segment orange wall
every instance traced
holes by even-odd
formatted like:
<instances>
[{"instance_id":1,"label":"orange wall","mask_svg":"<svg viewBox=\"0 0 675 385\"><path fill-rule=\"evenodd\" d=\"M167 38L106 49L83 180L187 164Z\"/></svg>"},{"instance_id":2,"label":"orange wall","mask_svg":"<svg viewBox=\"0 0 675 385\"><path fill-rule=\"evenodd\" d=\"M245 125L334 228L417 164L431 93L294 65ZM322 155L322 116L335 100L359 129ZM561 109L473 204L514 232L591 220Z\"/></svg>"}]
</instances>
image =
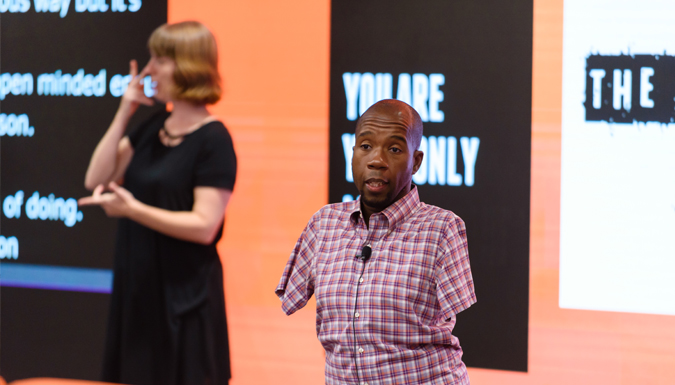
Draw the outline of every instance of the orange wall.
<instances>
[{"instance_id":1,"label":"orange wall","mask_svg":"<svg viewBox=\"0 0 675 385\"><path fill-rule=\"evenodd\" d=\"M233 371L233 384L268 384L277 383L314 384L323 383L323 351L315 336L313 304L292 317L285 317L274 291L287 258L304 226L314 212L327 203L328 139L329 2L313 0L293 1L250 0L246 1L203 1L169 0L169 22L193 19L202 21L213 31L219 44L221 74L224 80L225 97L211 110L223 119L233 136L239 167L236 187L228 208L224 239L219 246L225 269L227 307Z\"/></svg>"},{"instance_id":2,"label":"orange wall","mask_svg":"<svg viewBox=\"0 0 675 385\"><path fill-rule=\"evenodd\" d=\"M330 2L323 0L273 1L269 0L229 1L169 0L169 21L174 22L189 19L200 20L210 27L218 41L226 95L212 110L225 121L233 136L239 160L238 181L228 212L224 239L219 246L224 263L233 370L233 385L282 383L305 384L323 384L323 354L314 332L314 304L291 317L284 316L273 292L289 253L309 217L327 201L328 139L328 87L330 20ZM534 0L534 23L531 244L530 341L530 372L526 374L470 368L472 384L672 384L675 380L675 317L558 309L558 275L563 1L559 0Z\"/></svg>"}]
</instances>

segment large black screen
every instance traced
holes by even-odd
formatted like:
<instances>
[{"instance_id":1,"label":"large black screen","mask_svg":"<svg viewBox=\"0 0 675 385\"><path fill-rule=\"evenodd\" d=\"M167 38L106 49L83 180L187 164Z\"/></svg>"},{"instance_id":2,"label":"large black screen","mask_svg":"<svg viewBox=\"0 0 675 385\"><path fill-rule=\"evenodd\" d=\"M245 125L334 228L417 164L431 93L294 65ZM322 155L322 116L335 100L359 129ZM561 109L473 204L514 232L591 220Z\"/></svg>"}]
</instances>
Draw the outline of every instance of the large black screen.
<instances>
[{"instance_id":1,"label":"large black screen","mask_svg":"<svg viewBox=\"0 0 675 385\"><path fill-rule=\"evenodd\" d=\"M167 1L117 0L13 0L0 2L0 173L0 191L3 207L0 216L0 281L1 289L0 372L7 380L41 376L98 379L102 358L108 297L111 286L111 272L116 222L105 217L99 208L78 208L77 198L90 194L83 187L84 175L90 156L112 119L126 85L129 59L137 59L142 67L149 58L146 42L151 32L167 20ZM146 110L138 114L137 119L152 111Z\"/></svg>"},{"instance_id":2,"label":"large black screen","mask_svg":"<svg viewBox=\"0 0 675 385\"><path fill-rule=\"evenodd\" d=\"M532 37L533 5L531 1L383 1L332 1L330 81L330 166L329 201L334 202L355 199L358 194L352 182L351 158L356 118L377 100L391 98L407 101L419 112L424 122L424 136L421 149L425 154L423 165L414 177L422 201L451 210L466 221L471 263L478 303L459 315L455 330L464 350L464 361L468 366L523 371L527 370L530 192Z\"/></svg>"}]
</instances>

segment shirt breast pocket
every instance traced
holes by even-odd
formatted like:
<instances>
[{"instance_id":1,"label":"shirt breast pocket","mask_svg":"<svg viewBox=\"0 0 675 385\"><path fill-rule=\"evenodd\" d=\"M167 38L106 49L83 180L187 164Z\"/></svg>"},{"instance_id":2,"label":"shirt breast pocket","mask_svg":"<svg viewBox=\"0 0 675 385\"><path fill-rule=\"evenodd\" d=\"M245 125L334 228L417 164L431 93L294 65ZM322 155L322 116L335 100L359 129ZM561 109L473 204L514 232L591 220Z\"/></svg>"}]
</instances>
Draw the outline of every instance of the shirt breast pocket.
<instances>
[{"instance_id":1,"label":"shirt breast pocket","mask_svg":"<svg viewBox=\"0 0 675 385\"><path fill-rule=\"evenodd\" d=\"M373 261L372 277L373 285L373 299L377 302L376 306L380 307L384 310L391 310L414 314L426 318L430 316L433 308L437 308L436 285L434 275L434 262L432 258L421 250L394 244Z\"/></svg>"}]
</instances>

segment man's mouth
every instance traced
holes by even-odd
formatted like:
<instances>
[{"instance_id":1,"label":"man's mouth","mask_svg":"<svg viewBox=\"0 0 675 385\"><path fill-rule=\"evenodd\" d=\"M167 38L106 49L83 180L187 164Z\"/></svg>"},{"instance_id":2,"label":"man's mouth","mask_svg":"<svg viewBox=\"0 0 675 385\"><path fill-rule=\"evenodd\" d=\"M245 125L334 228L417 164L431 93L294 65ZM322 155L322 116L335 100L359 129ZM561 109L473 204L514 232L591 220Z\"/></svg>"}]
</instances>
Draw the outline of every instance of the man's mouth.
<instances>
[{"instance_id":1,"label":"man's mouth","mask_svg":"<svg viewBox=\"0 0 675 385\"><path fill-rule=\"evenodd\" d=\"M376 178L372 178L367 180L366 181L366 186L369 191L374 192L379 192L385 189L388 184L388 181L381 179Z\"/></svg>"}]
</instances>

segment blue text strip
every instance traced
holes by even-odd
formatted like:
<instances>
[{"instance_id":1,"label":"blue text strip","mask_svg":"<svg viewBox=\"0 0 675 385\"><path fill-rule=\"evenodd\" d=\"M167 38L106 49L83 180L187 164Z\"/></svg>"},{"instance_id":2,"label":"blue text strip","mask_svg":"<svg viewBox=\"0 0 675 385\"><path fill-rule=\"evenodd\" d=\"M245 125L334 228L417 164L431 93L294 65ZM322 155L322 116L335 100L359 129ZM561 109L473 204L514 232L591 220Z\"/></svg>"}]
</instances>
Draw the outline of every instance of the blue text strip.
<instances>
[{"instance_id":1,"label":"blue text strip","mask_svg":"<svg viewBox=\"0 0 675 385\"><path fill-rule=\"evenodd\" d=\"M111 293L113 274L110 269L102 269L25 264L11 263L0 263L0 286L55 290L88 292L103 293Z\"/></svg>"}]
</instances>

